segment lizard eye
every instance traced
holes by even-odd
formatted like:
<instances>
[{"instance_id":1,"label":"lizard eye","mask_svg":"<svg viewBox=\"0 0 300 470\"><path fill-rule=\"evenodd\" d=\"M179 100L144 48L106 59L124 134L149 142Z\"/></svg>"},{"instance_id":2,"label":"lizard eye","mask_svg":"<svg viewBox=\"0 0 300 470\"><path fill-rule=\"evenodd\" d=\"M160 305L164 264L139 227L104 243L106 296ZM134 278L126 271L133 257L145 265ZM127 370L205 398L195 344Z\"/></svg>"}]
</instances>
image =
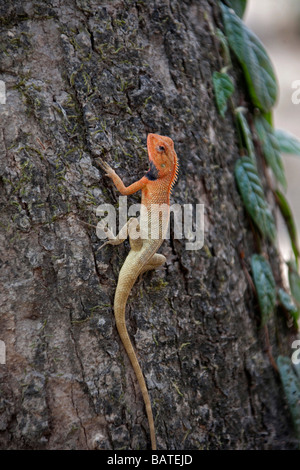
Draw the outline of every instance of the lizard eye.
<instances>
[{"instance_id":1,"label":"lizard eye","mask_svg":"<svg viewBox=\"0 0 300 470\"><path fill-rule=\"evenodd\" d=\"M165 151L165 147L163 146L158 146L157 150L160 152L164 152Z\"/></svg>"},{"instance_id":2,"label":"lizard eye","mask_svg":"<svg viewBox=\"0 0 300 470\"><path fill-rule=\"evenodd\" d=\"M161 166L162 168L166 168L164 167L167 165L163 164Z\"/></svg>"}]
</instances>

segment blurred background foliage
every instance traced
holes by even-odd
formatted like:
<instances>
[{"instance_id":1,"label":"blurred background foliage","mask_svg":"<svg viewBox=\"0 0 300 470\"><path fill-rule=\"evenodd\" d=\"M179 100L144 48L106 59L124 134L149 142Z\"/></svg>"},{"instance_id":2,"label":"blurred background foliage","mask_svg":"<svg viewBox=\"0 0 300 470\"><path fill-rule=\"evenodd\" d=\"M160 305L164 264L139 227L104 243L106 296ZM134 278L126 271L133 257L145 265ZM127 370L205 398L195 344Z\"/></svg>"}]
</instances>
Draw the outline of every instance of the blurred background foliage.
<instances>
[{"instance_id":1,"label":"blurred background foliage","mask_svg":"<svg viewBox=\"0 0 300 470\"><path fill-rule=\"evenodd\" d=\"M300 80L300 0L248 0L244 20L248 27L258 35L264 45L273 64L279 85L279 97L273 110L274 122L274 127L288 131L300 139L300 104L293 104L292 95L296 90L291 86L296 80ZM298 237L300 232L300 186L299 182L300 176L300 157L285 154L283 159L288 186L286 195L292 209L297 227ZM285 226L278 213L279 241L284 260L291 258L291 244Z\"/></svg>"}]
</instances>

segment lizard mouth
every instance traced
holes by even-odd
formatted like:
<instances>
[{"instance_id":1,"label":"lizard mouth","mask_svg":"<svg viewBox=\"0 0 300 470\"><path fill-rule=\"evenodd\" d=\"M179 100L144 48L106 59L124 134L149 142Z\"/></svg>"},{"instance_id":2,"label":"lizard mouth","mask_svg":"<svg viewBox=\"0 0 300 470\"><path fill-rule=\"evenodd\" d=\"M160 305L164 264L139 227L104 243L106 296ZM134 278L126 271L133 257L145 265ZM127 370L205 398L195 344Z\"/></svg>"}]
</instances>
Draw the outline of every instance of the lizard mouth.
<instances>
[{"instance_id":1,"label":"lizard mouth","mask_svg":"<svg viewBox=\"0 0 300 470\"><path fill-rule=\"evenodd\" d=\"M150 160L150 168L146 174L145 176L146 176L149 181L154 181L158 179L159 175L158 171L153 161L154 160Z\"/></svg>"},{"instance_id":2,"label":"lizard mouth","mask_svg":"<svg viewBox=\"0 0 300 470\"><path fill-rule=\"evenodd\" d=\"M170 192L177 179L178 169L178 161L176 153L174 149L174 144L171 138L168 137L150 133L147 137L147 145L150 164L150 168L146 176L148 179L153 181L159 178L167 177L170 181Z\"/></svg>"}]
</instances>

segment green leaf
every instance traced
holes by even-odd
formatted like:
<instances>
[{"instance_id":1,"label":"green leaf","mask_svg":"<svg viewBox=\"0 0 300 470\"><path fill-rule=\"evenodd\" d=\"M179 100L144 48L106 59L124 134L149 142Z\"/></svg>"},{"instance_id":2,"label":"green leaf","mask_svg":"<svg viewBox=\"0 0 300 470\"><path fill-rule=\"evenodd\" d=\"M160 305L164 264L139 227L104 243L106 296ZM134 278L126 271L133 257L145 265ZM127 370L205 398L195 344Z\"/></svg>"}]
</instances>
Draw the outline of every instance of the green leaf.
<instances>
[{"instance_id":1,"label":"green leaf","mask_svg":"<svg viewBox=\"0 0 300 470\"><path fill-rule=\"evenodd\" d=\"M244 14L246 8L247 0L226 0L226 2L230 8L232 8L239 17L242 18Z\"/></svg>"},{"instance_id":2,"label":"green leaf","mask_svg":"<svg viewBox=\"0 0 300 470\"><path fill-rule=\"evenodd\" d=\"M284 168L280 151L279 145L276 137L271 126L264 117L260 116L256 116L255 121L255 127L260 141L262 146L263 153L268 164L271 168L278 182L286 189L287 185Z\"/></svg>"},{"instance_id":3,"label":"green leaf","mask_svg":"<svg viewBox=\"0 0 300 470\"><path fill-rule=\"evenodd\" d=\"M242 67L247 84L252 103L264 112L268 112L275 104L277 96L277 84L275 74L270 60L261 42L255 34L247 28L243 21L230 9L221 3L221 7L226 35L230 46L240 63Z\"/></svg>"},{"instance_id":4,"label":"green leaf","mask_svg":"<svg viewBox=\"0 0 300 470\"><path fill-rule=\"evenodd\" d=\"M291 260L287 263L288 267L288 273L289 283L292 295L298 307L300 307L300 277L297 270L295 263L294 264Z\"/></svg>"},{"instance_id":5,"label":"green leaf","mask_svg":"<svg viewBox=\"0 0 300 470\"><path fill-rule=\"evenodd\" d=\"M278 294L279 300L281 304L287 312L291 315L296 325L299 318L299 311L297 307L294 303L291 297L284 289L280 288L278 291Z\"/></svg>"},{"instance_id":6,"label":"green leaf","mask_svg":"<svg viewBox=\"0 0 300 470\"><path fill-rule=\"evenodd\" d=\"M263 114L264 119L268 122L270 126L272 126L273 129L273 114L271 109L269 112ZM274 132L274 129L273 130Z\"/></svg>"},{"instance_id":7,"label":"green leaf","mask_svg":"<svg viewBox=\"0 0 300 470\"><path fill-rule=\"evenodd\" d=\"M213 83L216 101L219 112L223 118L227 109L227 101L234 91L234 85L231 79L227 73L220 72L214 71L212 79L213 79Z\"/></svg>"},{"instance_id":8,"label":"green leaf","mask_svg":"<svg viewBox=\"0 0 300 470\"><path fill-rule=\"evenodd\" d=\"M252 139L252 135L246 119L243 113L243 108L236 108L236 115L238 124L241 131L242 137L243 142L247 150L248 155L256 164L256 159L254 147Z\"/></svg>"},{"instance_id":9,"label":"green leaf","mask_svg":"<svg viewBox=\"0 0 300 470\"><path fill-rule=\"evenodd\" d=\"M274 310L276 302L276 286L275 282L270 265L264 257L255 253L251 258L251 265L254 282L256 288L258 299L260 309L262 317L262 325L264 325Z\"/></svg>"},{"instance_id":10,"label":"green leaf","mask_svg":"<svg viewBox=\"0 0 300 470\"><path fill-rule=\"evenodd\" d=\"M215 31L215 33L217 37L220 42L223 52L225 64L231 64L231 60L229 47L227 39L223 32L218 28L216 28Z\"/></svg>"},{"instance_id":11,"label":"green leaf","mask_svg":"<svg viewBox=\"0 0 300 470\"><path fill-rule=\"evenodd\" d=\"M277 363L281 380L285 394L288 405L291 413L294 425L297 436L300 440L300 382L293 368L291 361L288 357L280 356L277 359Z\"/></svg>"},{"instance_id":12,"label":"green leaf","mask_svg":"<svg viewBox=\"0 0 300 470\"><path fill-rule=\"evenodd\" d=\"M279 148L281 152L286 153L292 154L300 156L300 140L298 139L293 135L283 130L277 129L274 132L278 142Z\"/></svg>"},{"instance_id":13,"label":"green leaf","mask_svg":"<svg viewBox=\"0 0 300 470\"><path fill-rule=\"evenodd\" d=\"M235 179L244 204L247 211L263 235L267 237L272 241L274 241L276 237L276 229L274 219L272 214L265 199L263 188L254 163L249 157L242 157L236 162L235 169Z\"/></svg>"},{"instance_id":14,"label":"green leaf","mask_svg":"<svg viewBox=\"0 0 300 470\"><path fill-rule=\"evenodd\" d=\"M298 246L298 241L297 230L296 226L291 209L288 202L283 193L276 189L275 193L277 202L281 213L284 220L286 224L287 228L291 241L292 248L297 262L298 264L298 258L300 255Z\"/></svg>"}]
</instances>

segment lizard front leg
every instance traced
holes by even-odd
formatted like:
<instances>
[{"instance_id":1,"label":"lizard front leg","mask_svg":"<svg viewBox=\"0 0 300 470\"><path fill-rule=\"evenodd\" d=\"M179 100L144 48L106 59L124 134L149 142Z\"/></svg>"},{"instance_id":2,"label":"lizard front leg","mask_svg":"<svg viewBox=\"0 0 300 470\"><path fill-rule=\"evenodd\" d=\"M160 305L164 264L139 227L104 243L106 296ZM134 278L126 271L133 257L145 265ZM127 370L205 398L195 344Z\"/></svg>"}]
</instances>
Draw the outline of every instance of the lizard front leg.
<instances>
[{"instance_id":1,"label":"lizard front leg","mask_svg":"<svg viewBox=\"0 0 300 470\"><path fill-rule=\"evenodd\" d=\"M145 176L143 177L139 180L132 184L127 187L124 184L122 180L110 166L99 158L98 161L100 167L104 170L106 175L110 178L111 178L115 186L119 192L123 195L130 195L135 193L138 191L143 189L146 185L148 181L146 177Z\"/></svg>"},{"instance_id":2,"label":"lizard front leg","mask_svg":"<svg viewBox=\"0 0 300 470\"><path fill-rule=\"evenodd\" d=\"M141 249L143 243L141 239L136 235L139 233L140 229L138 220L135 218L130 218L125 225L124 225L116 236L112 233L109 228L103 229L106 233L109 239L98 249L100 250L105 246L109 244L117 246L124 242L127 238L129 236L130 245L132 250L137 251Z\"/></svg>"}]
</instances>

